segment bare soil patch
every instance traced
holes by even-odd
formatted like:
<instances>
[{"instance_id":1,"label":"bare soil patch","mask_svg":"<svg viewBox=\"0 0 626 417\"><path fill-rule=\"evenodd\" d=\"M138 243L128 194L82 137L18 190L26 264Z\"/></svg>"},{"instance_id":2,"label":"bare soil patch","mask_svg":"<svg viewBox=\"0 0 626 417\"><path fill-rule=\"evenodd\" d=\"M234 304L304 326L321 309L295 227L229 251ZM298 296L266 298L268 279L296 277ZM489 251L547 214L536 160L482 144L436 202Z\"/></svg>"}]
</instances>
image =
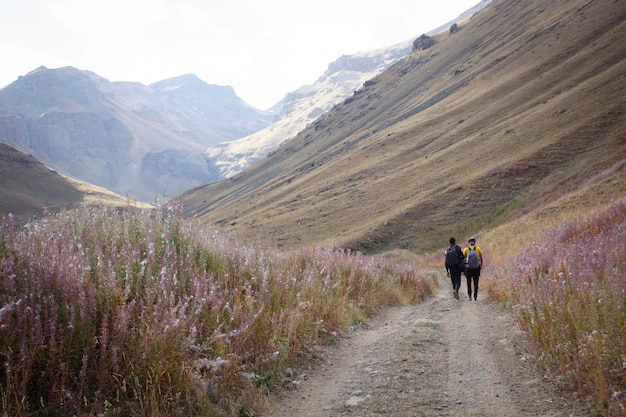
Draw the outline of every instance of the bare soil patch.
<instances>
[{"instance_id":1,"label":"bare soil patch","mask_svg":"<svg viewBox=\"0 0 626 417\"><path fill-rule=\"evenodd\" d=\"M344 416L467 416L586 416L569 401L567 393L552 385L534 370L533 361L522 331L514 318L480 293L478 301L468 300L467 294L455 301L447 279L441 276L438 294L420 305L389 308L364 327L355 330L336 347L327 350L323 356L323 365L314 371L299 376L294 389L275 401L261 416L268 417L296 416L319 417Z\"/></svg>"}]
</instances>

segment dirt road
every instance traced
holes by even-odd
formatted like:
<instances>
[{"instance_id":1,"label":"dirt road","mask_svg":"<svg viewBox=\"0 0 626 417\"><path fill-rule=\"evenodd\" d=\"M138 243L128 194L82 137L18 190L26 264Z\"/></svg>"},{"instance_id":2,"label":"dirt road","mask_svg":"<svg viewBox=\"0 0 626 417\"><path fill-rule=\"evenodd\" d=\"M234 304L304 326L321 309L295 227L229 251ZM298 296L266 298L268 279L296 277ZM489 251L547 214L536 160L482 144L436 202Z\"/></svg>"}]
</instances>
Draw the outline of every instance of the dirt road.
<instances>
[{"instance_id":1,"label":"dirt road","mask_svg":"<svg viewBox=\"0 0 626 417\"><path fill-rule=\"evenodd\" d=\"M483 417L492 416L580 416L564 398L567 394L550 385L533 370L531 357L518 324L481 293L477 302L468 300L466 295L457 300L452 297L451 286L445 277L440 277L438 294L421 305L388 309L366 327L355 331L337 347L325 353L323 366L308 375L301 375L297 388L273 405L261 417L302 416L307 417L358 416L479 416Z\"/></svg>"}]
</instances>

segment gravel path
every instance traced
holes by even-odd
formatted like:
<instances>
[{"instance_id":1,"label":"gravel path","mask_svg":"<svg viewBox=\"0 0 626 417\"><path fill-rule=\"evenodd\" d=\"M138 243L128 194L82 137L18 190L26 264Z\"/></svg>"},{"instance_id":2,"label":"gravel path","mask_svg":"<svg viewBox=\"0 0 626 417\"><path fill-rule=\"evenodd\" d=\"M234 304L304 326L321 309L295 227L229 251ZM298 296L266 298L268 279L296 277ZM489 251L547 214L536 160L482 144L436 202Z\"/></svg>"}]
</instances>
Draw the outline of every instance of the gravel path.
<instances>
[{"instance_id":1,"label":"gravel path","mask_svg":"<svg viewBox=\"0 0 626 417\"><path fill-rule=\"evenodd\" d=\"M302 416L307 417L358 416L456 416L506 417L511 416L582 416L562 397L566 395L547 383L533 370L532 359L521 331L514 320L481 294L478 301L471 301L462 295L460 300L455 300L447 280L442 276L437 294L420 305L387 309L364 328L356 330L336 347L325 352L323 365L309 375L302 375L298 387L277 400L261 417Z\"/></svg>"}]
</instances>

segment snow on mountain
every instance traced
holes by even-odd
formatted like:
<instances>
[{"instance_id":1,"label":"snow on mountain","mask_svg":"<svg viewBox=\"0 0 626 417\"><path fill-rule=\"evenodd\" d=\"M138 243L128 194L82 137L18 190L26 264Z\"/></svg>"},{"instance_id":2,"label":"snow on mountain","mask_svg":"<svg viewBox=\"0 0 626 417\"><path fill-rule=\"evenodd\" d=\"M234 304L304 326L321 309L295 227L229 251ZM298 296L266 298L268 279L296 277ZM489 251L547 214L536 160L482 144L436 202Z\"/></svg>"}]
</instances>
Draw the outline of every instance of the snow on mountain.
<instances>
[{"instance_id":1,"label":"snow on mountain","mask_svg":"<svg viewBox=\"0 0 626 417\"><path fill-rule=\"evenodd\" d=\"M285 96L282 110L275 121L266 128L237 140L222 142L208 149L205 154L218 169L222 178L229 178L260 159L294 136L319 117L350 96L368 80L379 74L408 53L413 45L411 40L388 47L350 55L345 55L330 64L327 70L314 84L301 87Z\"/></svg>"}]
</instances>

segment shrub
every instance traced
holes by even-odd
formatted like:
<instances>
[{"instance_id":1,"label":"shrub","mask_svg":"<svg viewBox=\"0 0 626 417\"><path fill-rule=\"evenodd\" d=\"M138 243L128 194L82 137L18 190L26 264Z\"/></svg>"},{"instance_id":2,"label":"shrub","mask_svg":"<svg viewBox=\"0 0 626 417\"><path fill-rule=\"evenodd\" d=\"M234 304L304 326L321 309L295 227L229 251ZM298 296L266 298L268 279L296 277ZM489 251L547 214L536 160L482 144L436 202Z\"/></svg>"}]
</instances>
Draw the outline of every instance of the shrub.
<instances>
[{"instance_id":1,"label":"shrub","mask_svg":"<svg viewBox=\"0 0 626 417\"><path fill-rule=\"evenodd\" d=\"M581 399L589 399L612 416L625 415L626 393L626 255L626 200L622 200L604 213L566 224L564 227L547 231L542 240L527 248L514 259L512 268L501 272L501 276L511 276L507 281L523 324L531 336L538 356L538 364L548 376L558 381L560 385L578 394Z\"/></svg>"},{"instance_id":2,"label":"shrub","mask_svg":"<svg viewBox=\"0 0 626 417\"><path fill-rule=\"evenodd\" d=\"M0 233L0 355L3 367L0 377L2 409L6 415L105 415L109 416L230 415L254 406L255 393L281 386L285 369L308 362L320 344L334 342L345 326L365 319L385 304L419 300L431 291L430 280L420 276L415 267L398 259L409 254L369 257L330 248L307 248L289 253L242 243L209 228L203 228L181 219L181 206L169 202L150 212L117 212L109 208L84 208L43 218L18 231L5 218Z\"/></svg>"}]
</instances>

